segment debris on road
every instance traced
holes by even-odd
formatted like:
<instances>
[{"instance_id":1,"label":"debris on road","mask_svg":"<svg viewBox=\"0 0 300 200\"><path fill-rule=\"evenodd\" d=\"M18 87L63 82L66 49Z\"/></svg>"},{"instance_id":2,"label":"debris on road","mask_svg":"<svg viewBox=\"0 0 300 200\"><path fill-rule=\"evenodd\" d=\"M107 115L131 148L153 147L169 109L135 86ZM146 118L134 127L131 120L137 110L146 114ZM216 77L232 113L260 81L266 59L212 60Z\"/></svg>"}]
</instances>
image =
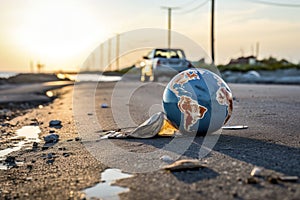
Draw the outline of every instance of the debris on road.
<instances>
[{"instance_id":1,"label":"debris on road","mask_svg":"<svg viewBox=\"0 0 300 200\"><path fill-rule=\"evenodd\" d=\"M251 172L250 175L254 177L255 176L256 177L260 177L262 174L262 168L258 167L254 167Z\"/></svg>"},{"instance_id":2,"label":"debris on road","mask_svg":"<svg viewBox=\"0 0 300 200\"><path fill-rule=\"evenodd\" d=\"M159 133L157 134L160 136L174 136L175 133L178 132L178 129L173 126L169 120L164 120L163 125Z\"/></svg>"},{"instance_id":3,"label":"debris on road","mask_svg":"<svg viewBox=\"0 0 300 200\"><path fill-rule=\"evenodd\" d=\"M138 138L144 139L145 138L152 138L158 135L162 128L164 123L164 113L160 112L158 113L157 113L152 116L139 126L137 128L130 132L110 131L107 132L102 135L101 139L109 139Z\"/></svg>"},{"instance_id":4,"label":"debris on road","mask_svg":"<svg viewBox=\"0 0 300 200\"><path fill-rule=\"evenodd\" d=\"M182 159L184 160L179 160L169 165L163 166L162 169L172 171L179 171L192 170L207 167L203 165L202 165L199 160L191 159Z\"/></svg>"},{"instance_id":5,"label":"debris on road","mask_svg":"<svg viewBox=\"0 0 300 200\"><path fill-rule=\"evenodd\" d=\"M152 116L147 120L139 126L129 134L131 137L140 138L151 138L157 135L160 131L164 123L164 113L162 112L158 112L160 113L157 113Z\"/></svg>"},{"instance_id":6,"label":"debris on road","mask_svg":"<svg viewBox=\"0 0 300 200\"><path fill-rule=\"evenodd\" d=\"M281 176L280 175L279 180L286 182L297 182L299 178L297 177L299 176Z\"/></svg>"},{"instance_id":7,"label":"debris on road","mask_svg":"<svg viewBox=\"0 0 300 200\"><path fill-rule=\"evenodd\" d=\"M232 126L223 126L222 129L225 130L237 130L248 129L248 126L242 125L236 125Z\"/></svg>"}]
</instances>

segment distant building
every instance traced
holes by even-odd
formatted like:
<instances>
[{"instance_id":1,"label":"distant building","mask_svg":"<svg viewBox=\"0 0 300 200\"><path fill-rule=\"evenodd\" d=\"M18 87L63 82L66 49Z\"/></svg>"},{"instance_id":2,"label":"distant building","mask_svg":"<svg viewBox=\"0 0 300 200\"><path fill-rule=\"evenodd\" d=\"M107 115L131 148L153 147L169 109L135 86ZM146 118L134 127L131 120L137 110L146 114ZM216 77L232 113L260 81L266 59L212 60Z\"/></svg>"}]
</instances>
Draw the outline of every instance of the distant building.
<instances>
[{"instance_id":1,"label":"distant building","mask_svg":"<svg viewBox=\"0 0 300 200\"><path fill-rule=\"evenodd\" d=\"M257 60L255 56L249 56L247 57L240 57L236 59L231 59L228 65L233 65L244 64L253 65L257 64Z\"/></svg>"}]
</instances>

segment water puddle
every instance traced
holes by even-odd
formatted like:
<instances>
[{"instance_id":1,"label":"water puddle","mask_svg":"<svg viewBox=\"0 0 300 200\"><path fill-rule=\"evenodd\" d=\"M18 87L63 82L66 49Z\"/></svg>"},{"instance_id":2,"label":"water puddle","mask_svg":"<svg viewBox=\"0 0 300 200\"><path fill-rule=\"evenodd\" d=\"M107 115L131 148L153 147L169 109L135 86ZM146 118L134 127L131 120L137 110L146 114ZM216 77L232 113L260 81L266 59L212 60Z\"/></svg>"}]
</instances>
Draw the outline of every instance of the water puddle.
<instances>
[{"instance_id":1,"label":"water puddle","mask_svg":"<svg viewBox=\"0 0 300 200\"><path fill-rule=\"evenodd\" d=\"M16 136L9 138L10 142L12 145L13 146L2 150L0 150L0 170L4 170L10 168L6 165L5 160L6 156L11 153L17 151L18 151L23 147L29 146L28 147L28 148L32 148L32 144L33 142L37 142L37 143L41 141L39 138L39 134L41 131L39 127L37 126L25 126L16 131Z\"/></svg>"},{"instance_id":2,"label":"water puddle","mask_svg":"<svg viewBox=\"0 0 300 200\"><path fill-rule=\"evenodd\" d=\"M121 170L117 169L106 169L101 175L101 182L92 187L84 190L83 191L88 199L97 198L99 198L105 200L118 200L119 198L118 194L120 193L127 192L130 190L127 188L116 186L111 185L117 180L133 177L133 175L122 173Z\"/></svg>"}]
</instances>

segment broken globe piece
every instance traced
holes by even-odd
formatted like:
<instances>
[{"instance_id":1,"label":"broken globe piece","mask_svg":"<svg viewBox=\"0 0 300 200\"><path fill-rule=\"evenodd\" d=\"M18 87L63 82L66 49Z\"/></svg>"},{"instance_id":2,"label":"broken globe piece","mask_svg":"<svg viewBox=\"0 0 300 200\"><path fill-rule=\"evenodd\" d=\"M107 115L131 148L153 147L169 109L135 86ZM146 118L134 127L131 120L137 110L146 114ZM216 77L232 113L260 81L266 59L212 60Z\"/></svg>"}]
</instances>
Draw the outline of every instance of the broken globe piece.
<instances>
[{"instance_id":1,"label":"broken globe piece","mask_svg":"<svg viewBox=\"0 0 300 200\"><path fill-rule=\"evenodd\" d=\"M172 79L164 90L163 99L163 103L164 111L167 117L167 119L183 133L189 133L199 135L205 135L219 130L229 119L231 115L233 107L232 93L230 89L223 79L214 73L203 69L189 69L178 74Z\"/></svg>"}]
</instances>

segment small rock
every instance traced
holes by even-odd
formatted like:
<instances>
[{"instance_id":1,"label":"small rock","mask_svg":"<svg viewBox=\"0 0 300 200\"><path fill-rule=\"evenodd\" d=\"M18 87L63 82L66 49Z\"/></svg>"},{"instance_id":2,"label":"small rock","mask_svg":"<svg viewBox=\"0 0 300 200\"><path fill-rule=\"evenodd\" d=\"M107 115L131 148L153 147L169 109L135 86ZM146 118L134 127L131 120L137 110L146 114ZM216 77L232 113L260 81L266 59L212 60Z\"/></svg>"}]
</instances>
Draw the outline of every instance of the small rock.
<instances>
[{"instance_id":1,"label":"small rock","mask_svg":"<svg viewBox=\"0 0 300 200\"><path fill-rule=\"evenodd\" d=\"M55 130L50 130L49 133L55 133Z\"/></svg>"},{"instance_id":2,"label":"small rock","mask_svg":"<svg viewBox=\"0 0 300 200\"><path fill-rule=\"evenodd\" d=\"M15 164L16 159L15 158L14 156L8 156L5 160L5 162L11 165L11 164Z\"/></svg>"},{"instance_id":3,"label":"small rock","mask_svg":"<svg viewBox=\"0 0 300 200\"><path fill-rule=\"evenodd\" d=\"M44 136L44 139L45 143L56 143L59 139L59 135L55 134L49 134L51 135Z\"/></svg>"},{"instance_id":4,"label":"small rock","mask_svg":"<svg viewBox=\"0 0 300 200\"><path fill-rule=\"evenodd\" d=\"M55 160L56 159L50 159L45 162L48 164L53 164Z\"/></svg>"},{"instance_id":5,"label":"small rock","mask_svg":"<svg viewBox=\"0 0 300 200\"><path fill-rule=\"evenodd\" d=\"M51 127L56 126L61 126L61 121L59 120L51 120L49 123L50 128Z\"/></svg>"},{"instance_id":6,"label":"small rock","mask_svg":"<svg viewBox=\"0 0 300 200\"><path fill-rule=\"evenodd\" d=\"M52 159L53 158L55 154L53 153L48 153L47 157L48 159Z\"/></svg>"},{"instance_id":7,"label":"small rock","mask_svg":"<svg viewBox=\"0 0 300 200\"><path fill-rule=\"evenodd\" d=\"M160 157L160 161L161 159L164 163L165 162L169 163L174 162L174 158L173 160L170 156L166 155L162 155L164 156Z\"/></svg>"},{"instance_id":8,"label":"small rock","mask_svg":"<svg viewBox=\"0 0 300 200\"><path fill-rule=\"evenodd\" d=\"M28 125L33 126L38 126L40 124L36 121L34 122L32 122Z\"/></svg>"},{"instance_id":9,"label":"small rock","mask_svg":"<svg viewBox=\"0 0 300 200\"><path fill-rule=\"evenodd\" d=\"M101 103L101 108L108 108L109 107L108 104L104 103L102 105Z\"/></svg>"},{"instance_id":10,"label":"small rock","mask_svg":"<svg viewBox=\"0 0 300 200\"><path fill-rule=\"evenodd\" d=\"M251 172L250 175L254 177L255 176L256 177L260 177L262 172L262 168L258 167L254 167Z\"/></svg>"},{"instance_id":11,"label":"small rock","mask_svg":"<svg viewBox=\"0 0 300 200\"><path fill-rule=\"evenodd\" d=\"M37 142L33 142L33 148L37 148L38 147L38 143Z\"/></svg>"},{"instance_id":12,"label":"small rock","mask_svg":"<svg viewBox=\"0 0 300 200\"><path fill-rule=\"evenodd\" d=\"M28 166L27 164L27 169L30 170L32 170L33 166L34 165L29 164Z\"/></svg>"},{"instance_id":13,"label":"small rock","mask_svg":"<svg viewBox=\"0 0 300 200\"><path fill-rule=\"evenodd\" d=\"M58 150L63 151L67 150L66 147L59 147Z\"/></svg>"},{"instance_id":14,"label":"small rock","mask_svg":"<svg viewBox=\"0 0 300 200\"><path fill-rule=\"evenodd\" d=\"M71 155L68 153L63 153L64 158L65 157L69 157Z\"/></svg>"},{"instance_id":15,"label":"small rock","mask_svg":"<svg viewBox=\"0 0 300 200\"><path fill-rule=\"evenodd\" d=\"M81 138L80 137L76 137L75 140L76 141L81 141Z\"/></svg>"},{"instance_id":16,"label":"small rock","mask_svg":"<svg viewBox=\"0 0 300 200\"><path fill-rule=\"evenodd\" d=\"M42 150L46 150L49 149L49 146L44 146L43 145Z\"/></svg>"}]
</instances>

